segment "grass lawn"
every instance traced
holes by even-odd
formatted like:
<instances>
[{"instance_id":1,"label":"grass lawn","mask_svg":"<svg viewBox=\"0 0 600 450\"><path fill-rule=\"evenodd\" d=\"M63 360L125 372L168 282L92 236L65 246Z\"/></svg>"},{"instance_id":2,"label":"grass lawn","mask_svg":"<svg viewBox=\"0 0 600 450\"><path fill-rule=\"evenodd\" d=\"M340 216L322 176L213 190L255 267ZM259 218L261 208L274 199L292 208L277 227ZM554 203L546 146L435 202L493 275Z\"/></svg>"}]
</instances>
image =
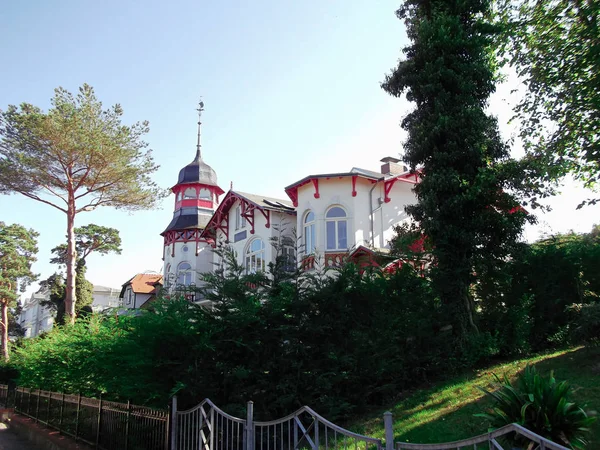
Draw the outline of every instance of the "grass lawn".
<instances>
[{"instance_id":1,"label":"grass lawn","mask_svg":"<svg viewBox=\"0 0 600 450\"><path fill-rule=\"evenodd\" d=\"M493 381L492 373L513 377L523 370L527 364L535 365L543 375L553 370L558 380L568 380L572 387L573 399L587 410L600 411L600 347L578 347L569 350L561 351L497 365L438 384L433 387L411 392L391 409L394 419L394 429L396 440L415 443L436 443L447 442L471 437L488 431L488 421L473 415L483 411L493 403L477 387L490 388ZM351 428L366 434L378 437L384 437L382 413L377 417L373 417ZM587 448L600 450L600 418L594 423L592 433L588 438L589 444Z\"/></svg>"}]
</instances>

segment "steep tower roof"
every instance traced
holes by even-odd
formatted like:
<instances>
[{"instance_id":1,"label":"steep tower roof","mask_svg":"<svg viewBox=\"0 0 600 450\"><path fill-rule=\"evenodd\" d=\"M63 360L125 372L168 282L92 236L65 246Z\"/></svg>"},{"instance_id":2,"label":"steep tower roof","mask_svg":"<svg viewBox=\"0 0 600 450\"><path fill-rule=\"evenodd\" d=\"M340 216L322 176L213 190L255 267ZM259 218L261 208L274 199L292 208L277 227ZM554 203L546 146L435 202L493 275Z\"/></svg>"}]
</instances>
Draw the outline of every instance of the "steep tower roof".
<instances>
[{"instance_id":1,"label":"steep tower roof","mask_svg":"<svg viewBox=\"0 0 600 450\"><path fill-rule=\"evenodd\" d=\"M178 184L195 183L199 183L218 187L216 171L202 160L200 148L198 148L195 159L189 164L182 168L179 173Z\"/></svg>"}]
</instances>

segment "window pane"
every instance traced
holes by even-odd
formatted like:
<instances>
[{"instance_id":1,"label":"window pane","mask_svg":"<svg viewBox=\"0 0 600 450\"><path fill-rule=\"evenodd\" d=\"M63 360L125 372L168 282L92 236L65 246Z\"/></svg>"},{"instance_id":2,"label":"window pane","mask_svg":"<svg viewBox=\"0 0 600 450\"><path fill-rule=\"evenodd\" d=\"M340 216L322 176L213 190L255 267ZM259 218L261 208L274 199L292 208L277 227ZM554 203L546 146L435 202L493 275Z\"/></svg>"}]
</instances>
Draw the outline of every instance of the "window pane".
<instances>
[{"instance_id":1,"label":"window pane","mask_svg":"<svg viewBox=\"0 0 600 450\"><path fill-rule=\"evenodd\" d=\"M344 249L348 248L347 241L347 223L344 219L343 221L338 221L338 248L340 249Z\"/></svg>"},{"instance_id":2,"label":"window pane","mask_svg":"<svg viewBox=\"0 0 600 450\"><path fill-rule=\"evenodd\" d=\"M346 217L346 214L344 210L340 207L332 207L327 213L327 218L331 218Z\"/></svg>"},{"instance_id":3,"label":"window pane","mask_svg":"<svg viewBox=\"0 0 600 450\"><path fill-rule=\"evenodd\" d=\"M314 214L313 212L309 212L306 216L305 219L305 223L308 223L314 221Z\"/></svg>"},{"instance_id":4,"label":"window pane","mask_svg":"<svg viewBox=\"0 0 600 450\"><path fill-rule=\"evenodd\" d=\"M336 236L335 223L334 221L330 221L326 223L327 239L327 248L328 250L335 249L336 247Z\"/></svg>"}]
</instances>

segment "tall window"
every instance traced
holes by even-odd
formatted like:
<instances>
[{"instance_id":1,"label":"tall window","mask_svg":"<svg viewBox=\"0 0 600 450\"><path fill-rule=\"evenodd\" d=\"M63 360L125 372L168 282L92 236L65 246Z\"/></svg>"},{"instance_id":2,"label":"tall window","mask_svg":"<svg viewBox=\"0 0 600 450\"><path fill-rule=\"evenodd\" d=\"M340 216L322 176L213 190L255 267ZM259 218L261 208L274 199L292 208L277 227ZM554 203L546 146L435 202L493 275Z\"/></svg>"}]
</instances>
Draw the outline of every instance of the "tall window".
<instances>
[{"instance_id":1,"label":"tall window","mask_svg":"<svg viewBox=\"0 0 600 450\"><path fill-rule=\"evenodd\" d=\"M235 210L235 226L236 230L241 228L245 228L246 226L246 218L242 216L242 209L241 205L238 205Z\"/></svg>"},{"instance_id":2,"label":"tall window","mask_svg":"<svg viewBox=\"0 0 600 450\"><path fill-rule=\"evenodd\" d=\"M313 212L309 211L305 216L304 220L303 231L304 231L303 236L304 251L307 255L315 252L316 246L316 237L315 216Z\"/></svg>"},{"instance_id":3,"label":"tall window","mask_svg":"<svg viewBox=\"0 0 600 450\"><path fill-rule=\"evenodd\" d=\"M246 260L245 267L247 273L255 273L261 271L265 272L265 247L264 242L259 238L255 238L257 239L252 240L247 249L246 254Z\"/></svg>"},{"instance_id":4,"label":"tall window","mask_svg":"<svg viewBox=\"0 0 600 450\"><path fill-rule=\"evenodd\" d=\"M178 285L188 286L192 284L192 273L191 266L188 262L183 262L178 265L177 280Z\"/></svg>"},{"instance_id":5,"label":"tall window","mask_svg":"<svg viewBox=\"0 0 600 450\"><path fill-rule=\"evenodd\" d=\"M327 210L326 219L327 250L346 250L348 247L347 232L347 220L346 213L343 208L336 206Z\"/></svg>"}]
</instances>

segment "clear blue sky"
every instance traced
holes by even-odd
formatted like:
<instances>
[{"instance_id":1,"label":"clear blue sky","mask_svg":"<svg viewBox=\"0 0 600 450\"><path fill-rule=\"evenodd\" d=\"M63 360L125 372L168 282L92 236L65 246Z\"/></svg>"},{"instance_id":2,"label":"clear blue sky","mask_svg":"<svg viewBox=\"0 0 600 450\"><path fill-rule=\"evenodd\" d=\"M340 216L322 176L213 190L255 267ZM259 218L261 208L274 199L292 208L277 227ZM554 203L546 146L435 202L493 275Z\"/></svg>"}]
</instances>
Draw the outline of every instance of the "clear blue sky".
<instances>
[{"instance_id":1,"label":"clear blue sky","mask_svg":"<svg viewBox=\"0 0 600 450\"><path fill-rule=\"evenodd\" d=\"M378 171L380 158L400 153L403 134L398 125L409 104L386 95L378 85L395 64L406 41L403 25L393 14L400 0L206 1L85 2L69 0L53 2L37 1L6 3L0 16L2 67L0 74L0 109L26 101L46 109L57 85L74 92L84 82L93 86L106 107L119 102L125 110L125 123L149 119L151 131L146 138L160 167L155 178L163 188L174 185L179 169L191 161L195 153L196 105L201 94L207 108L203 117L203 157L217 171L220 186L227 192L231 181L237 190L285 198L283 187L309 174L349 170L354 165ZM123 255L89 258L88 277L95 284L118 287L137 272L162 269L162 239L159 234L171 220L173 197L169 197L161 210L128 214L107 208L79 215L77 226L92 223L119 228L123 241ZM56 269L48 261L51 248L64 240L66 221L64 215L45 205L17 196L0 196L0 220L22 224L40 231L40 251L34 268L44 279ZM585 193L570 187L562 197L553 200L555 212L541 218L542 225L527 232L530 239L542 231L588 230L600 210L596 208L575 212L574 208ZM491 107L505 122L511 114L504 101L509 88L503 88ZM507 137L512 129L503 127Z\"/></svg>"}]
</instances>

